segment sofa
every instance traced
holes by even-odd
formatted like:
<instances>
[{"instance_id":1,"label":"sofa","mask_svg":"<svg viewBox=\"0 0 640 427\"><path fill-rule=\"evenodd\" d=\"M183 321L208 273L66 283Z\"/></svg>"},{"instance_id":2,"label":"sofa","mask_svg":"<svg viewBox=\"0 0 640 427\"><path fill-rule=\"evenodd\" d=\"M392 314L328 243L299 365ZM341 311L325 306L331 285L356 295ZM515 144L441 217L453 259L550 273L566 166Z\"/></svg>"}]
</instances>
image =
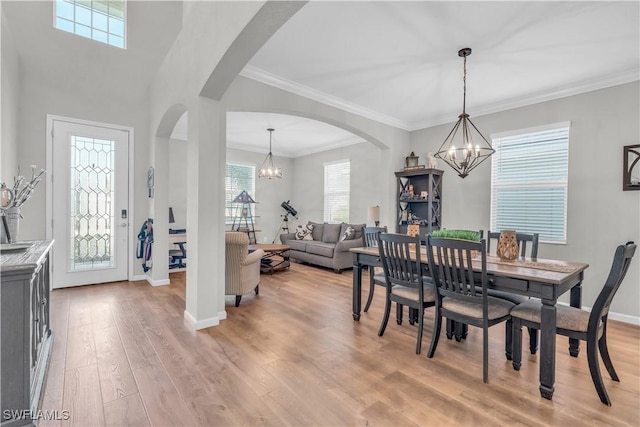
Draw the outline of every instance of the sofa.
<instances>
[{"instance_id":1,"label":"sofa","mask_svg":"<svg viewBox=\"0 0 640 427\"><path fill-rule=\"evenodd\" d=\"M280 234L281 243L290 246L290 259L330 268L339 273L346 269L353 267L353 255L348 249L365 246L364 237L364 230L365 224L345 224L316 223L311 221L307 224L298 226L295 233Z\"/></svg>"}]
</instances>

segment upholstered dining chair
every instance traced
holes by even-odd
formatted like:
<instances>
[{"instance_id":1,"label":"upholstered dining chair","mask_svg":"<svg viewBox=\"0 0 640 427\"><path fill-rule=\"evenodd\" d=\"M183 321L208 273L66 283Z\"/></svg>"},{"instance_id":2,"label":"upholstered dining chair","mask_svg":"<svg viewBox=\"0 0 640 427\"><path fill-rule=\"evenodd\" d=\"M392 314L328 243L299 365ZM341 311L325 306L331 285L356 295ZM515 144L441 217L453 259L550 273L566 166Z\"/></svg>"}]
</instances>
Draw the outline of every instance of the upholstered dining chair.
<instances>
[{"instance_id":1,"label":"upholstered dining chair","mask_svg":"<svg viewBox=\"0 0 640 427\"><path fill-rule=\"evenodd\" d=\"M377 336L383 336L389 318L391 303L395 302L400 306L407 306L417 310L418 329L417 333L416 354L420 354L423 330L424 316L424 309L435 305L435 290L430 278L423 276L423 267L420 254L420 237L387 233L379 233L378 238L378 247L384 270L386 289L386 301L384 315ZM414 252L415 261L411 259Z\"/></svg>"},{"instance_id":2,"label":"upholstered dining chair","mask_svg":"<svg viewBox=\"0 0 640 427\"><path fill-rule=\"evenodd\" d=\"M516 232L516 240L519 247L520 256L524 257L528 256L532 258L537 258L538 254L539 233L522 233ZM489 295L507 300L516 304L524 303L530 299L527 297L507 292L498 291L489 289ZM513 327L512 320L508 319L506 323L505 332L505 353L508 360L512 360L512 355ZM538 347L538 330L534 328L528 328L529 338L529 348L531 354L535 354ZM488 231L487 236L487 252L490 253L491 241L495 239L496 247L500 236L500 232L496 232ZM529 251L526 250L529 245Z\"/></svg>"},{"instance_id":3,"label":"upholstered dining chair","mask_svg":"<svg viewBox=\"0 0 640 427\"><path fill-rule=\"evenodd\" d=\"M363 312L367 312L372 302L374 294L375 286L380 286L385 287L386 283L383 270L376 272L376 267L369 267L369 278L370 286L369 293L365 307ZM364 235L365 245L368 247L377 247L378 241L378 234L387 232L387 226L382 227L364 227Z\"/></svg>"},{"instance_id":4,"label":"upholstered dining chair","mask_svg":"<svg viewBox=\"0 0 640 427\"><path fill-rule=\"evenodd\" d=\"M264 249L258 249L250 253L248 252L249 240L247 233L230 231L225 233L225 295L235 295L235 306L238 307L241 301L242 295L255 291L255 295L259 293L260 274L260 265L261 259L264 255Z\"/></svg>"},{"instance_id":5,"label":"upholstered dining chair","mask_svg":"<svg viewBox=\"0 0 640 427\"><path fill-rule=\"evenodd\" d=\"M443 317L455 321L482 328L483 332L483 382L488 382L488 328L510 318L509 312L515 305L508 301L488 295L488 280L486 268L486 243L484 239L479 242L447 238L437 238L427 235L427 251L430 273L437 290L436 301L435 325L430 347L427 356L432 359L436 350ZM472 266L473 251L481 254L481 271L475 275Z\"/></svg>"},{"instance_id":6,"label":"upholstered dining chair","mask_svg":"<svg viewBox=\"0 0 640 427\"><path fill-rule=\"evenodd\" d=\"M585 341L587 345L587 359L592 380L601 401L610 406L611 402L601 376L598 358L599 353L612 380L619 381L618 376L613 366L609 353L606 340L607 321L610 305L625 276L637 246L632 241L616 248L610 272L590 312L569 306L556 305L556 334ZM522 341L522 334L521 327L525 326L540 329L541 317L541 301L532 299L518 305L511 310L514 328L513 368L518 371L521 365Z\"/></svg>"}]
</instances>

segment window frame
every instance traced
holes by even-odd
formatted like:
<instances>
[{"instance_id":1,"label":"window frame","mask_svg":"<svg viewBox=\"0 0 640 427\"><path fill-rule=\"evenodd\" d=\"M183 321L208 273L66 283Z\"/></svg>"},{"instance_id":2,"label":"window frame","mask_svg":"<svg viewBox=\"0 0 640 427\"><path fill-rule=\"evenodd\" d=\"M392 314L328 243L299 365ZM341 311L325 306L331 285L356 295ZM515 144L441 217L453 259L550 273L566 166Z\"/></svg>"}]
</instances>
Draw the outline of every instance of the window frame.
<instances>
[{"instance_id":1,"label":"window frame","mask_svg":"<svg viewBox=\"0 0 640 427\"><path fill-rule=\"evenodd\" d=\"M256 172L257 166L254 164L231 161L225 163L225 225L232 225L234 222L235 214L234 209L236 204L232 203L231 201L240 194L241 191L246 190L249 195L256 201ZM229 176L227 173L229 166L251 168L252 172L252 179L251 179L253 188L249 189L243 188L239 189L233 194L227 192L227 179ZM256 205L252 206L252 214L255 222L256 213L255 211Z\"/></svg>"},{"instance_id":2,"label":"window frame","mask_svg":"<svg viewBox=\"0 0 640 427\"><path fill-rule=\"evenodd\" d=\"M338 161L327 162L323 164L323 222L333 223L340 222L349 223L350 215L351 175L351 163L350 159L336 160ZM328 175L328 168L334 167L340 165L344 165L348 165L349 175L348 173L349 182L346 190L328 192L328 184L327 180L331 178ZM337 195L346 196L346 218L338 218L332 214L332 209L328 208L331 201L327 198Z\"/></svg>"},{"instance_id":3,"label":"window frame","mask_svg":"<svg viewBox=\"0 0 640 427\"><path fill-rule=\"evenodd\" d=\"M496 152L492 157L490 184L490 230L499 231L498 222L498 207L497 192L501 189L531 189L538 188L547 189L549 197L553 196L552 189L556 190L560 188L560 192L554 192L563 196L563 202L562 235L555 239L550 239L548 235L553 234L550 227L546 230L527 231L527 227L508 227L519 232L537 232L540 236L540 243L557 244L563 245L567 244L568 236L567 224L568 220L569 161L571 121L557 123L503 132L491 135L492 145ZM510 183L499 182L496 161L505 162L500 157L500 151L507 139L516 139L505 143L507 144L524 143L526 139L532 139L532 135L550 132L566 132L566 148L562 157L558 156L556 158L566 162L566 170L564 170L564 179L540 179L528 182ZM512 165L517 162L508 162ZM539 139L539 143L544 141ZM516 138L520 138L519 142Z\"/></svg>"},{"instance_id":4,"label":"window frame","mask_svg":"<svg viewBox=\"0 0 640 427\"><path fill-rule=\"evenodd\" d=\"M106 45L126 50L127 48L127 0L122 0L122 17L110 13L110 1L100 2L106 4L106 13L102 8L95 6L96 0L90 0L90 6L78 0L53 0L53 27L59 30L102 43ZM77 19L77 8L87 9L86 10L90 16L90 25L87 25ZM73 10L73 18L71 19L67 16L58 15L60 4L68 4ZM104 15L106 23L106 30L93 25L96 14ZM122 29L122 33L114 32L110 30L112 20L121 21ZM69 25L70 28L58 25L58 20ZM79 29L80 27L85 29L89 33L87 34ZM98 37L97 33L104 34L104 38ZM116 39L122 39L122 43L116 43Z\"/></svg>"}]
</instances>

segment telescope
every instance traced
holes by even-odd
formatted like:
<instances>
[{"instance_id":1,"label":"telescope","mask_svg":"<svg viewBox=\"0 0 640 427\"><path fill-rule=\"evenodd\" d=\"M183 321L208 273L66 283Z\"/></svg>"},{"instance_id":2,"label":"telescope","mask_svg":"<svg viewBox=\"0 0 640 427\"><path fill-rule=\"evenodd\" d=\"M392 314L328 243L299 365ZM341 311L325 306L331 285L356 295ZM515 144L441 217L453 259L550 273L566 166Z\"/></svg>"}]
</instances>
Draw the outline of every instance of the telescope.
<instances>
[{"instance_id":1,"label":"telescope","mask_svg":"<svg viewBox=\"0 0 640 427\"><path fill-rule=\"evenodd\" d=\"M281 207L287 212L287 215L291 215L295 217L297 220L297 216L298 212L290 205L289 200L286 201L281 203Z\"/></svg>"},{"instance_id":2,"label":"telescope","mask_svg":"<svg viewBox=\"0 0 640 427\"><path fill-rule=\"evenodd\" d=\"M283 219L279 229L276 232L272 241L274 244L279 234L281 232L289 233L288 220L288 216L291 215L297 219L298 212L290 205L290 201L288 200L281 203L281 207L285 210L286 214L282 215Z\"/></svg>"}]
</instances>

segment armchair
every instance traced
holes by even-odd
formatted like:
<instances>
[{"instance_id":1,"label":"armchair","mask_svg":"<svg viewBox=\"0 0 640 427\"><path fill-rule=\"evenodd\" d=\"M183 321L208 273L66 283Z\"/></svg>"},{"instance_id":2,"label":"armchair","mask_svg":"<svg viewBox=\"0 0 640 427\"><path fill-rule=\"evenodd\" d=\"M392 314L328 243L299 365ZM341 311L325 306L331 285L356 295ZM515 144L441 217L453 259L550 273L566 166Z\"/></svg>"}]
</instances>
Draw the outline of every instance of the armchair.
<instances>
[{"instance_id":1,"label":"armchair","mask_svg":"<svg viewBox=\"0 0 640 427\"><path fill-rule=\"evenodd\" d=\"M243 232L225 232L225 295L236 295L235 306L239 306L242 296L253 291L257 294L259 293L260 271L260 261L264 254L264 250L260 249L248 254L249 237Z\"/></svg>"}]
</instances>

